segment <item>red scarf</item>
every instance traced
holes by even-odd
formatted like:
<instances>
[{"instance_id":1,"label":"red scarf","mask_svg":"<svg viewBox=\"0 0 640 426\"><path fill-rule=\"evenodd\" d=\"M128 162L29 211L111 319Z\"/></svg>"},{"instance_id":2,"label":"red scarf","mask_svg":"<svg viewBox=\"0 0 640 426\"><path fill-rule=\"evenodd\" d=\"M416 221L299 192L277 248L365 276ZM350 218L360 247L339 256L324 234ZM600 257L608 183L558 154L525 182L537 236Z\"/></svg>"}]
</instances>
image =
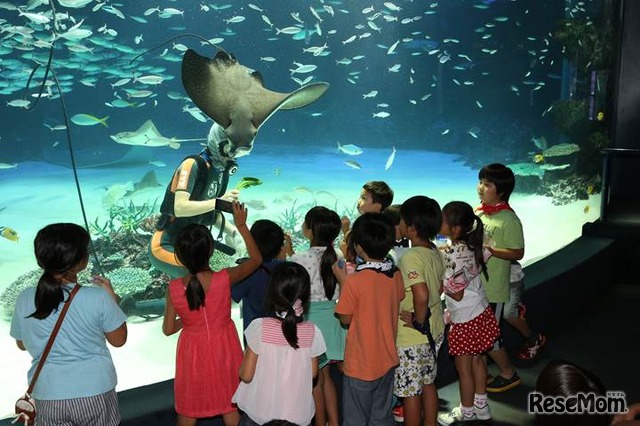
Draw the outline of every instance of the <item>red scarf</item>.
<instances>
[{"instance_id":1,"label":"red scarf","mask_svg":"<svg viewBox=\"0 0 640 426\"><path fill-rule=\"evenodd\" d=\"M513 211L508 202L504 201L494 205L488 205L483 203L475 209L477 212L481 212L486 215L492 215L504 210L509 210Z\"/></svg>"}]
</instances>

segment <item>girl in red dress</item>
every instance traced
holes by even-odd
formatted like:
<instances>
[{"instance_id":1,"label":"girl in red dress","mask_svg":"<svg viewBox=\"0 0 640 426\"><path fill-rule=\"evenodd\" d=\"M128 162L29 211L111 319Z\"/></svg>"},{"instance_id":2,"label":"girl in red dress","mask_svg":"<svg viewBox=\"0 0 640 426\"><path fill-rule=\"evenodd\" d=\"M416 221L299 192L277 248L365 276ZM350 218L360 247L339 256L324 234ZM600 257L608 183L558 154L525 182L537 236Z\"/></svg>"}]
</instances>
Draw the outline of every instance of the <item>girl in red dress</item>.
<instances>
[{"instance_id":1,"label":"girl in red dress","mask_svg":"<svg viewBox=\"0 0 640 426\"><path fill-rule=\"evenodd\" d=\"M242 350L236 329L231 317L231 307L230 286L250 275L263 262L259 250L246 224L247 211L243 205L234 202L233 207L234 222L247 247L249 260L238 265L218 271L212 271L209 265L214 249L214 242L210 231L205 226L194 224L188 225L178 235L175 247L175 253L178 260L190 272L186 276L171 281L168 287L163 325L163 333L168 336L182 330L177 345L176 370L174 389L178 426L194 426L198 418L222 415L225 426L237 425L240 417L231 399L239 383L239 369L242 359Z\"/></svg>"}]
</instances>

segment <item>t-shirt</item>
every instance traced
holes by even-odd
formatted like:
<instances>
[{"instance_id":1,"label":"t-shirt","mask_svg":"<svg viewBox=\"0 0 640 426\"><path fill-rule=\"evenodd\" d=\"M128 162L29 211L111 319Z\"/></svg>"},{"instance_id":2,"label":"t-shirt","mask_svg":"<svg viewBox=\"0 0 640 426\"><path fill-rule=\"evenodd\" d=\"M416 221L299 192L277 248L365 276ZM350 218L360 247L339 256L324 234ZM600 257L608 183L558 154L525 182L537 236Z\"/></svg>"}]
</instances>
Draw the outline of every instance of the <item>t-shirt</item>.
<instances>
[{"instance_id":1,"label":"t-shirt","mask_svg":"<svg viewBox=\"0 0 640 426\"><path fill-rule=\"evenodd\" d=\"M321 332L313 323L305 321L297 324L298 350L291 347L282 333L281 321L274 318L258 318L252 322L244 332L248 345L258 356L254 378L248 383L241 382L232 400L256 423L263 424L275 419L279 419L302 425L309 425L315 413L315 406L312 394L313 384L311 358L318 357L327 350Z\"/></svg>"},{"instance_id":2,"label":"t-shirt","mask_svg":"<svg viewBox=\"0 0 640 426\"><path fill-rule=\"evenodd\" d=\"M480 276L481 273L475 259L475 253L464 243L456 243L443 250L445 265L444 285L446 306L451 316L452 323L462 323L470 321L482 313L487 308L488 303ZM459 302L447 295L447 292L452 293L459 291L464 288L463 297ZM485 262L491 255L489 251L485 248L484 253Z\"/></svg>"},{"instance_id":3,"label":"t-shirt","mask_svg":"<svg viewBox=\"0 0 640 426\"><path fill-rule=\"evenodd\" d=\"M72 301L34 388L32 395L35 399L46 400L59 400L95 396L109 391L115 388L117 381L115 368L106 341L105 333L112 332L125 323L127 317L104 288L83 286L77 293ZM62 309L62 304L45 319L26 318L36 310L34 300L36 288L32 287L24 290L18 297L11 324L10 334L14 339L23 341L28 352L33 358L31 367L28 372L28 380L30 381ZM74 284L65 286L70 292Z\"/></svg>"},{"instance_id":4,"label":"t-shirt","mask_svg":"<svg viewBox=\"0 0 640 426\"><path fill-rule=\"evenodd\" d=\"M431 312L431 316L429 320L431 332L434 339L440 338L444 331L443 311L440 296L444 273L444 264L442 256L437 248L417 247L411 247L402 257L399 262L404 284L405 297L400 306L400 311L414 312L412 286L421 283L426 283L429 296L429 308ZM401 320L398 325L398 330L396 343L398 347L413 346L428 343L427 336L410 327L405 327Z\"/></svg>"},{"instance_id":5,"label":"t-shirt","mask_svg":"<svg viewBox=\"0 0 640 426\"><path fill-rule=\"evenodd\" d=\"M400 300L404 297L401 273L397 270L392 278L380 272L370 269L366 269L349 275L345 278L343 290L335 309L336 314L353 315L347 334L345 347L344 362L344 375L366 381L371 381L382 377L391 368L398 364L397 350L395 345L398 322Z\"/></svg>"},{"instance_id":6,"label":"t-shirt","mask_svg":"<svg viewBox=\"0 0 640 426\"><path fill-rule=\"evenodd\" d=\"M264 263L248 277L232 286L231 291L232 299L238 304L242 299L242 307L243 329L246 329L254 319L266 316L265 307L264 305L267 287L270 278L270 274L265 269L272 272L276 265L282 262L282 260L275 259Z\"/></svg>"},{"instance_id":7,"label":"t-shirt","mask_svg":"<svg viewBox=\"0 0 640 426\"><path fill-rule=\"evenodd\" d=\"M484 225L485 235L488 240L493 242L492 245L497 248L510 249L520 249L524 248L524 240L521 222L515 213L510 210L503 210L495 214L489 215L479 212L478 215L481 219ZM487 265L489 276L488 280L482 277L487 297L490 303L503 303L508 301L510 292L509 290L511 261L502 259L492 256L488 261Z\"/></svg>"},{"instance_id":8,"label":"t-shirt","mask_svg":"<svg viewBox=\"0 0 640 426\"><path fill-rule=\"evenodd\" d=\"M321 259L327 247L313 246L307 251L294 254L290 259L291 261L299 264L305 267L310 276L311 284L310 302L324 301L328 300L325 294L324 285L322 279L320 268L321 268ZM340 289L337 283L333 296L331 300L338 300ZM337 259L342 257L340 252L336 250Z\"/></svg>"}]
</instances>

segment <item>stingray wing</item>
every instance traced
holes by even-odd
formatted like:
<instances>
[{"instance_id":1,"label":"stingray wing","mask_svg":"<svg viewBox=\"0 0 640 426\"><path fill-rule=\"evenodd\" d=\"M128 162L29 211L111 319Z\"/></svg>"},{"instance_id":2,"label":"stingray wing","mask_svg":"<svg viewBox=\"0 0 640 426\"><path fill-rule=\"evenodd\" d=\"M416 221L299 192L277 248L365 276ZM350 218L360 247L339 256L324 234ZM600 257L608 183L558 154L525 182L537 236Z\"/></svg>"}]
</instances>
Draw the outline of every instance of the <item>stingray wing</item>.
<instances>
[{"instance_id":1,"label":"stingray wing","mask_svg":"<svg viewBox=\"0 0 640 426\"><path fill-rule=\"evenodd\" d=\"M313 102L321 96L329 88L329 83L316 83L310 84L290 93L279 93L264 88L261 77L254 71L238 63L234 58L223 52L218 52L213 59L206 58L189 49L185 52L182 63L182 81L188 95L201 110L225 129L231 124L231 115L243 110L241 115L251 117L254 127L259 128L277 109L293 109L302 107Z\"/></svg>"},{"instance_id":2,"label":"stingray wing","mask_svg":"<svg viewBox=\"0 0 640 426\"><path fill-rule=\"evenodd\" d=\"M274 92L264 89L264 101L257 102L254 111L254 121L258 129L265 122L279 109L287 110L300 108L312 103L322 96L329 87L329 83L323 82L315 82L302 87L290 93L280 93Z\"/></svg>"}]
</instances>

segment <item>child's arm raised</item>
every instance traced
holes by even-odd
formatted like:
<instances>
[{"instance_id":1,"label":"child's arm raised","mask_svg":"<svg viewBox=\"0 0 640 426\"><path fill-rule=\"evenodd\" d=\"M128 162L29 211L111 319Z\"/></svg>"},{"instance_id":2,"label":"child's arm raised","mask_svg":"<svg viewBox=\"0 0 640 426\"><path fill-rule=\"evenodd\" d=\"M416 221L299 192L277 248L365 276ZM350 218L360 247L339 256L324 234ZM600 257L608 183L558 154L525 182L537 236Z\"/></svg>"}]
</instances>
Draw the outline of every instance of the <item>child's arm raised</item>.
<instances>
[{"instance_id":1,"label":"child's arm raised","mask_svg":"<svg viewBox=\"0 0 640 426\"><path fill-rule=\"evenodd\" d=\"M237 266L228 268L227 270L229 274L231 284L234 284L242 280L248 276L260 266L262 262L262 257L256 243L247 226L246 221L248 213L246 207L242 204L235 202L233 204L233 214L235 225L243 239L247 249L249 259Z\"/></svg>"}]
</instances>

